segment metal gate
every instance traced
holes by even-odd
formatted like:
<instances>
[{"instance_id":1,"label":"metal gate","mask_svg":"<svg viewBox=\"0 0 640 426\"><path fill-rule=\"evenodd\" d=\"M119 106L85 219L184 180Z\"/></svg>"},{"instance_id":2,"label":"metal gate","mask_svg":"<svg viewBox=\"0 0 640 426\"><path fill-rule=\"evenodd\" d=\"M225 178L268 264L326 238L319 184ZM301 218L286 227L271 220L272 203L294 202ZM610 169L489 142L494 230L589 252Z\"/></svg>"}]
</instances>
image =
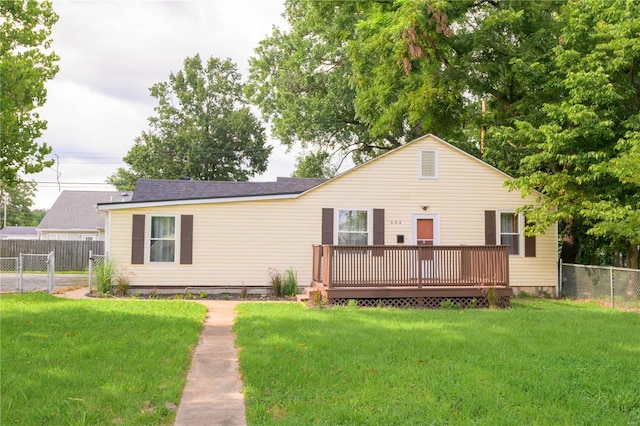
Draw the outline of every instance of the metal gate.
<instances>
[{"instance_id":1,"label":"metal gate","mask_svg":"<svg viewBox=\"0 0 640 426\"><path fill-rule=\"evenodd\" d=\"M2 291L17 292L45 290L52 294L54 290L55 268L55 251L45 254L26 254L20 253L18 258L0 258L0 288Z\"/></svg>"}]
</instances>

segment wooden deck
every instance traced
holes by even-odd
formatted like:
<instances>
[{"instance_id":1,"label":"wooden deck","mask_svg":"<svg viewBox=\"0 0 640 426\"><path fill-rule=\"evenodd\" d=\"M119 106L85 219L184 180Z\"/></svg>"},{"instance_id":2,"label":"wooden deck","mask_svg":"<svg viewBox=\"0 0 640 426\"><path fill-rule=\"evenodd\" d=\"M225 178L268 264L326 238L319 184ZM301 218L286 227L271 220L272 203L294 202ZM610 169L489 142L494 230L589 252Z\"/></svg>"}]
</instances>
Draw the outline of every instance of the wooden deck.
<instances>
[{"instance_id":1,"label":"wooden deck","mask_svg":"<svg viewBox=\"0 0 640 426\"><path fill-rule=\"evenodd\" d=\"M312 291L319 291L330 304L346 304L350 300L357 300L360 306L387 306L438 307L446 300L463 308L493 306L508 306L513 292L509 285L508 246L351 246L319 245L313 247L313 266Z\"/></svg>"}]
</instances>

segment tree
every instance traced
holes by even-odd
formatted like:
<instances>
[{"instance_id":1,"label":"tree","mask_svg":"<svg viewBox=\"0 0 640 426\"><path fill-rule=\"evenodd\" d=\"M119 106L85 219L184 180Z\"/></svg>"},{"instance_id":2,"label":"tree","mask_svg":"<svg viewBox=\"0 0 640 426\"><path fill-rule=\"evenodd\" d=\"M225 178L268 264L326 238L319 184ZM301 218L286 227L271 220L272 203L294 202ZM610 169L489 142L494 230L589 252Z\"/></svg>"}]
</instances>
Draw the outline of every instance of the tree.
<instances>
[{"instance_id":1,"label":"tree","mask_svg":"<svg viewBox=\"0 0 640 426\"><path fill-rule=\"evenodd\" d=\"M4 203L5 198L7 201L7 223L2 225L11 226L37 226L44 215L40 212L36 210L32 211L31 209L36 186L35 182L21 182L12 188L6 188L0 191L0 204Z\"/></svg>"},{"instance_id":2,"label":"tree","mask_svg":"<svg viewBox=\"0 0 640 426\"><path fill-rule=\"evenodd\" d=\"M325 151L314 151L310 152L299 154L297 158L296 168L291 177L306 178L330 178L336 175L337 168L330 163L331 155Z\"/></svg>"},{"instance_id":3,"label":"tree","mask_svg":"<svg viewBox=\"0 0 640 426\"><path fill-rule=\"evenodd\" d=\"M550 48L557 43L555 12L563 2L537 2L505 1L498 2L406 0L402 1L320 2L310 1L288 1L285 13L291 28L288 32L277 29L260 44L252 61L249 89L252 101L259 105L265 118L272 122L273 134L287 145L299 142L304 146L353 152L356 163L373 157L426 133L434 133L477 156L481 155L480 129L484 123L488 131L485 160L511 173L517 173L519 161L527 152L528 146L519 146L502 134L493 130L512 123L519 115L540 115L538 107L547 94L539 88L547 74ZM488 99L488 112L484 118L479 106L483 98Z\"/></svg>"},{"instance_id":4,"label":"tree","mask_svg":"<svg viewBox=\"0 0 640 426\"><path fill-rule=\"evenodd\" d=\"M58 71L57 62L59 58L52 52L48 51L51 44L51 29L59 17L52 11L52 5L49 1L29 0L5 0L0 2L0 71L2 78L0 87L0 185L14 187L20 180L20 173L28 174L37 173L45 167L52 165L54 161L46 160L45 156L51 152L51 148L45 143L35 142L46 128L46 121L40 118L35 109L44 105L46 98L45 82L53 78Z\"/></svg>"},{"instance_id":5,"label":"tree","mask_svg":"<svg viewBox=\"0 0 640 426\"><path fill-rule=\"evenodd\" d=\"M534 152L522 160L523 174L511 186L530 193L535 189L541 192L540 205L527 207L527 215L535 224L531 231L539 231L556 221L583 226L588 235L605 239L610 246L623 247L627 265L638 268L638 246L640 242L640 96L640 4L631 0L595 0L587 3L569 2L562 10L559 18L562 22L561 38L554 50L554 82L559 91L558 95L543 104L544 124L522 120L516 122L512 134L514 138L536 142Z\"/></svg>"},{"instance_id":6,"label":"tree","mask_svg":"<svg viewBox=\"0 0 640 426\"><path fill-rule=\"evenodd\" d=\"M120 190L130 190L138 177L173 179L187 176L195 180L232 180L245 181L250 177L265 171L272 148L266 145L264 129L256 117L250 112L243 95L243 88L236 65L229 61L211 57L205 65L197 55L184 61L184 69L175 74L171 73L168 81L155 84L150 88L151 95L158 100L156 115L149 119L150 129L139 136L123 160L130 166L130 170L121 168L107 179Z\"/></svg>"},{"instance_id":7,"label":"tree","mask_svg":"<svg viewBox=\"0 0 640 426\"><path fill-rule=\"evenodd\" d=\"M351 61L346 52L346 44L353 36L356 23L364 17L362 10L368 4L360 2L319 2L311 0L286 0L285 16L291 27L289 32L274 28L272 35L262 41L256 49L256 55L250 59L250 73L247 90L250 100L259 107L265 120L270 121L273 136L289 147L299 144L304 148L338 150L345 154L354 151L364 154L357 156L356 161L368 159L366 152L386 143L384 139L371 136L368 125L356 117L354 100L355 92L348 77L352 74ZM395 137L387 143L396 147L398 143Z\"/></svg>"}]
</instances>

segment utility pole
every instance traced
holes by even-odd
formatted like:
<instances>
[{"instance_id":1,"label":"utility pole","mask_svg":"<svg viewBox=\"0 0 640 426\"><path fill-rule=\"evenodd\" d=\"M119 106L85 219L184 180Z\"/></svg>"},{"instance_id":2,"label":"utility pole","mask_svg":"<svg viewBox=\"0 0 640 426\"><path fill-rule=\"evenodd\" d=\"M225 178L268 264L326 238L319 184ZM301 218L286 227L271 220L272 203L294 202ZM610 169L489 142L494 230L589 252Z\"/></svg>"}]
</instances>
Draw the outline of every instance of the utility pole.
<instances>
[{"instance_id":1,"label":"utility pole","mask_svg":"<svg viewBox=\"0 0 640 426\"><path fill-rule=\"evenodd\" d=\"M7 209L10 199L9 194L6 192L2 192L3 213L3 225L1 229L2 229L6 228L7 220Z\"/></svg>"}]
</instances>

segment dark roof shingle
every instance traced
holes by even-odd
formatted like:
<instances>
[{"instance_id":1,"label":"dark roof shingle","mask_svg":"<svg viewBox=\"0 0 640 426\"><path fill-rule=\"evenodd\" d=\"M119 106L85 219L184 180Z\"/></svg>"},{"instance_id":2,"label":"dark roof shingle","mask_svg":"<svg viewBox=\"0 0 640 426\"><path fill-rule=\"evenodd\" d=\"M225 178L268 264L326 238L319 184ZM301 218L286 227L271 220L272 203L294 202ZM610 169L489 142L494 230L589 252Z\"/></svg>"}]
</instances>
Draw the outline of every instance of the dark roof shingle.
<instances>
[{"instance_id":1,"label":"dark roof shingle","mask_svg":"<svg viewBox=\"0 0 640 426\"><path fill-rule=\"evenodd\" d=\"M138 179L131 202L167 201L214 198L227 198L270 195L293 194L301 193L326 181L326 179L304 178L288 178L278 177L276 182L245 182L211 181L174 180L154 179Z\"/></svg>"}]
</instances>

